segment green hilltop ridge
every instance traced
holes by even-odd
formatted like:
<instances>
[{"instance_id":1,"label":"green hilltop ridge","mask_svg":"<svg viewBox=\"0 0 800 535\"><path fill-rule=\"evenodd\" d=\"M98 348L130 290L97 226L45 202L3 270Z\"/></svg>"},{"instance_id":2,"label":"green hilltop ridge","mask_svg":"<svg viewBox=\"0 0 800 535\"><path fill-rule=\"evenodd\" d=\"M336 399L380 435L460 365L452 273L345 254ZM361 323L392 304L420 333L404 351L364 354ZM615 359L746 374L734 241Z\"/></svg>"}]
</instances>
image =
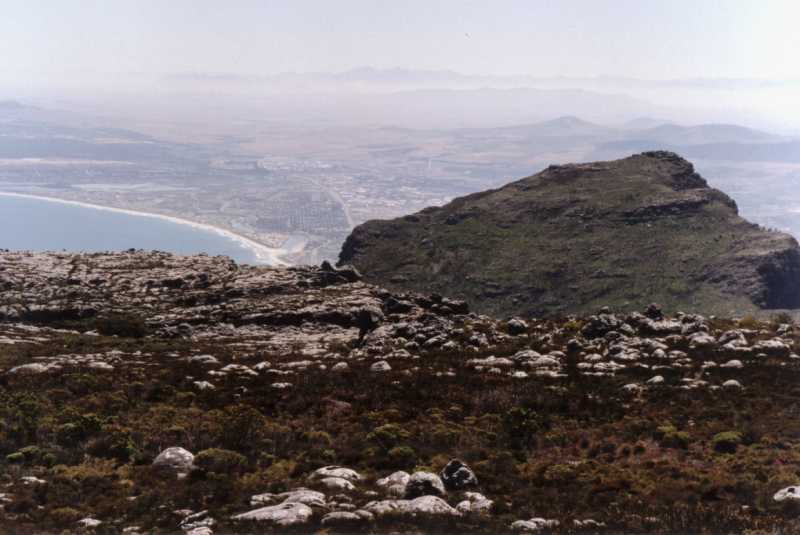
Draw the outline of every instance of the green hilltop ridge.
<instances>
[{"instance_id":1,"label":"green hilltop ridge","mask_svg":"<svg viewBox=\"0 0 800 535\"><path fill-rule=\"evenodd\" d=\"M735 202L721 191L709 187L690 162L673 153L661 151L644 153L614 161L552 166L539 173L495 189L459 198L442 207L433 207L398 219L369 221L355 228L342 247L339 264L352 264L363 272L366 280L396 290L435 292L465 299L479 312L501 315L552 315L593 312L605 305L633 310L657 300L669 311L688 309L702 313L727 314L753 313L761 309L790 309L800 307L800 249L796 240L787 234L767 230L740 218Z\"/></svg>"}]
</instances>

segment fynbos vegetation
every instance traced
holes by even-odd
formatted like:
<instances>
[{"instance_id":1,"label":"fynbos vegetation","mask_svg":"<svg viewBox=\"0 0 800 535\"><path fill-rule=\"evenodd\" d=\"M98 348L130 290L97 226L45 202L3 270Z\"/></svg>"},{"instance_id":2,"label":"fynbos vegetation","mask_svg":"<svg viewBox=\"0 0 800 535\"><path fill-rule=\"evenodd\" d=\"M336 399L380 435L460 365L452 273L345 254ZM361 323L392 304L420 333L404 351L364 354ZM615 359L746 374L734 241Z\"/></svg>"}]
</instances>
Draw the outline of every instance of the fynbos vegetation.
<instances>
[{"instance_id":1,"label":"fynbos vegetation","mask_svg":"<svg viewBox=\"0 0 800 535\"><path fill-rule=\"evenodd\" d=\"M91 255L3 253L0 337L0 460L4 482L0 523L12 532L185 533L342 532L473 532L544 531L558 533L638 532L793 533L799 529L795 489L800 480L800 428L794 423L800 377L799 339L788 319L714 319L688 314L666 318L656 305L641 313L599 311L597 315L550 320L523 318L501 321L469 312L463 303L434 295L396 294L359 282L357 272L326 267L286 269L239 267L224 259L133 252Z\"/></svg>"}]
</instances>

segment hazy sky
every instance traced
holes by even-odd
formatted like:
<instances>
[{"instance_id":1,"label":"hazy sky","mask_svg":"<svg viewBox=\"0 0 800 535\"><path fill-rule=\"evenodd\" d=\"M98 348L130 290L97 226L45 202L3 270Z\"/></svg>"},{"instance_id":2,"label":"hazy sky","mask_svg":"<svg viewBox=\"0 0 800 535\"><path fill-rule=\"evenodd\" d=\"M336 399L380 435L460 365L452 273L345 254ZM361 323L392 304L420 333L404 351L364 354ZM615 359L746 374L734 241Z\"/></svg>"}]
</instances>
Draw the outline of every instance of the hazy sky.
<instances>
[{"instance_id":1,"label":"hazy sky","mask_svg":"<svg viewBox=\"0 0 800 535\"><path fill-rule=\"evenodd\" d=\"M481 1L429 0L290 0L282 1L258 0L3 0L0 21L0 42L2 49L0 84L45 83L65 77L109 73L137 73L152 74L202 72L258 75L288 71L341 71L361 66L448 69L471 74L517 74L581 76L610 75L649 78L716 77L800 78L800 30L800 0L553 0L485 0Z\"/></svg>"}]
</instances>

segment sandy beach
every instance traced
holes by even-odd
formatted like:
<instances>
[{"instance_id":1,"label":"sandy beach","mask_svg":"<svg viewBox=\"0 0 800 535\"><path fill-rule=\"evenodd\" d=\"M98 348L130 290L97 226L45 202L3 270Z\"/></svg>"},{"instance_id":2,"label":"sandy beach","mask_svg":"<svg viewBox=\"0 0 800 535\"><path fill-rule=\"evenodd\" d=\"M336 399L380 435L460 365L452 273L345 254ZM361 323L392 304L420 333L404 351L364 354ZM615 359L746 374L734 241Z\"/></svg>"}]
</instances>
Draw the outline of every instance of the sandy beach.
<instances>
[{"instance_id":1,"label":"sandy beach","mask_svg":"<svg viewBox=\"0 0 800 535\"><path fill-rule=\"evenodd\" d=\"M0 196L26 198L66 204L99 210L121 213L136 216L154 218L192 227L201 230L215 233L233 241L253 252L259 263L277 266L285 266L289 264L280 258L286 253L285 249L268 247L253 240L228 230L206 224L167 215L113 207L46 196L0 191Z\"/></svg>"}]
</instances>

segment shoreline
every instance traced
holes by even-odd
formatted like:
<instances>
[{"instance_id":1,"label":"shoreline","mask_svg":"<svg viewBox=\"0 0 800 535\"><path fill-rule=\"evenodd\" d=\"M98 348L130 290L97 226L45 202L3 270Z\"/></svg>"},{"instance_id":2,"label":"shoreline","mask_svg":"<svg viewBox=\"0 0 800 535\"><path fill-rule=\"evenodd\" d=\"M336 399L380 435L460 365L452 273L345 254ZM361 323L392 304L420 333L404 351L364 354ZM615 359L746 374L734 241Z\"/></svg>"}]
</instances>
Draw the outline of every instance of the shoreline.
<instances>
[{"instance_id":1,"label":"shoreline","mask_svg":"<svg viewBox=\"0 0 800 535\"><path fill-rule=\"evenodd\" d=\"M188 226L196 229L214 233L235 242L242 247L252 252L255 256L258 263L277 267L291 265L279 257L287 252L283 249L269 247L251 239L226 229L173 216L114 207L47 196L12 192L0 191L0 196L23 198L53 202L93 209L119 213L135 216L155 218L177 224Z\"/></svg>"}]
</instances>

